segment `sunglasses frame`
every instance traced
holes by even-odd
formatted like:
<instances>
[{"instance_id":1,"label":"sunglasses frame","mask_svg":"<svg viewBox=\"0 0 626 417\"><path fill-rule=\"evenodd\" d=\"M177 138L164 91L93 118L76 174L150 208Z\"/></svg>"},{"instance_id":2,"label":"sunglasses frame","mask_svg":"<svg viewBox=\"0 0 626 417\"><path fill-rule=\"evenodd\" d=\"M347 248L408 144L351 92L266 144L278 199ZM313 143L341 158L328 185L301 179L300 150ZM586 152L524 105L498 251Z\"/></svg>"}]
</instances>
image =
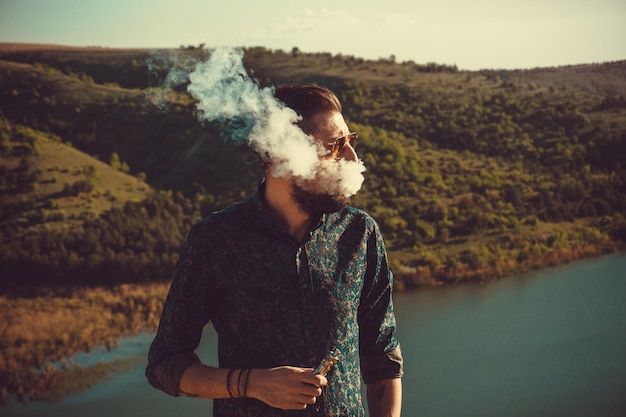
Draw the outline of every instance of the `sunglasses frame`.
<instances>
[{"instance_id":1,"label":"sunglasses frame","mask_svg":"<svg viewBox=\"0 0 626 417\"><path fill-rule=\"evenodd\" d=\"M356 142L358 138L358 134L355 132L350 132L350 133L332 140L328 142L324 142L324 146L330 149L330 154L336 157L340 154L347 143L354 149L356 146Z\"/></svg>"}]
</instances>

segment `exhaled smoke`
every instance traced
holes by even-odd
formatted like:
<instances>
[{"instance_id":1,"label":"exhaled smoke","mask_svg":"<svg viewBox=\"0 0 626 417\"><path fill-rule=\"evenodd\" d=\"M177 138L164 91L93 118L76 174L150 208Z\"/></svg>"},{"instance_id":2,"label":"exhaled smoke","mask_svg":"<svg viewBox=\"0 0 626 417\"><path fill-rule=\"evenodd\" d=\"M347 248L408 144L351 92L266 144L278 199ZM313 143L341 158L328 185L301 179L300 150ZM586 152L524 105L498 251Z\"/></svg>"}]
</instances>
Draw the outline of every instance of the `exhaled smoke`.
<instances>
[{"instance_id":1,"label":"exhaled smoke","mask_svg":"<svg viewBox=\"0 0 626 417\"><path fill-rule=\"evenodd\" d=\"M190 55L178 50L164 52L162 51L153 53L146 63L148 68L149 80L149 88L145 90L144 94L148 100L163 112L168 112L168 103L173 97L173 90L189 82L189 75L194 69L197 63L203 59L206 59L206 55L202 49L199 54ZM157 84L158 88L152 88ZM163 79L161 74L165 74Z\"/></svg>"},{"instance_id":2,"label":"exhaled smoke","mask_svg":"<svg viewBox=\"0 0 626 417\"><path fill-rule=\"evenodd\" d=\"M252 79L248 75L243 65L243 54L240 50L222 47L213 50L208 60L198 63L188 77L189 82L188 91L196 99L200 120L225 123L230 127L225 139L237 144L247 143L267 162L271 163L273 175L290 179L313 192L338 195L349 197L359 191L364 179L362 174L366 168L359 162L319 158L322 151L311 136L306 135L296 124L300 117L292 110L276 99L271 88L262 88Z\"/></svg>"}]
</instances>

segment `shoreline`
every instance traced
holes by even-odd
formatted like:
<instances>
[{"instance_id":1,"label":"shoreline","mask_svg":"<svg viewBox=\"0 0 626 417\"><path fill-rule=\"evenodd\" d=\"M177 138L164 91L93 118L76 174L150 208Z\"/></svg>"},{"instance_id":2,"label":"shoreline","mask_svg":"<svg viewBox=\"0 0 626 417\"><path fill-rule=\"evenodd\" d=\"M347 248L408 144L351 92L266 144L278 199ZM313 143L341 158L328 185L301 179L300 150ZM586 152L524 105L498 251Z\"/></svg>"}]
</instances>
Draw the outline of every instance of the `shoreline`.
<instances>
[{"instance_id":1,"label":"shoreline","mask_svg":"<svg viewBox=\"0 0 626 417\"><path fill-rule=\"evenodd\" d=\"M625 245L615 243L611 245L598 245L592 244L577 248L561 248L526 258L523 262L509 259L495 265L490 263L479 268L472 268L464 265L435 269L428 267L418 267L411 271L401 270L394 272L394 290L399 292L406 291L412 291L427 288L452 286L473 283L485 283L507 278L532 271L564 265L577 261L618 253L626 251Z\"/></svg>"}]
</instances>

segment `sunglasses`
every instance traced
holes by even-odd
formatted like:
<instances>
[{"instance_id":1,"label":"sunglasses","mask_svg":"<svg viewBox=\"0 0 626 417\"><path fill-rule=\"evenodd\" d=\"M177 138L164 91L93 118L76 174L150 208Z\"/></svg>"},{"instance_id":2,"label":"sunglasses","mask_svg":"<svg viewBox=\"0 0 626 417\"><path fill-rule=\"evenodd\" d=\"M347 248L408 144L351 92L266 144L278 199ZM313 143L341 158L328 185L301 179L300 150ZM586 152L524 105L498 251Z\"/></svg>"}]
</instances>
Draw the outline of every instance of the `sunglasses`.
<instances>
[{"instance_id":1,"label":"sunglasses","mask_svg":"<svg viewBox=\"0 0 626 417\"><path fill-rule=\"evenodd\" d=\"M342 151L346 144L350 145L352 149L355 149L358 136L356 132L351 132L346 135L332 140L332 141L323 143L325 147L330 150L330 156L337 157Z\"/></svg>"}]
</instances>

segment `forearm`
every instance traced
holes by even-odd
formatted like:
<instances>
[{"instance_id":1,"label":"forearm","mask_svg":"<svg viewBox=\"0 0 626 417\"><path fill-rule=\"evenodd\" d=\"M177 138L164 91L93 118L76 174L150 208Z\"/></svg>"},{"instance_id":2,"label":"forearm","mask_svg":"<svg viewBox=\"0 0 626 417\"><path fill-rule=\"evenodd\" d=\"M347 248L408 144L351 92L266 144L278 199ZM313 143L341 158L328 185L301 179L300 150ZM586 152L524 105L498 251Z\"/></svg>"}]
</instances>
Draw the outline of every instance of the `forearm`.
<instances>
[{"instance_id":1,"label":"forearm","mask_svg":"<svg viewBox=\"0 0 626 417\"><path fill-rule=\"evenodd\" d=\"M326 377L319 375L314 375L311 369L286 366L269 369L236 369L232 370L212 367L197 363L188 367L182 375L179 385L179 395L191 397L216 399L225 398L255 398L273 407L283 409L303 409L316 402L316 398L322 393L321 387L327 384Z\"/></svg>"},{"instance_id":2,"label":"forearm","mask_svg":"<svg viewBox=\"0 0 626 417\"><path fill-rule=\"evenodd\" d=\"M188 367L182 375L179 385L179 395L192 397L216 399L223 398L230 398L227 385L227 380L229 369L218 368L212 367L198 363ZM231 384L238 382L233 380L233 375L231 375Z\"/></svg>"},{"instance_id":3,"label":"forearm","mask_svg":"<svg viewBox=\"0 0 626 417\"><path fill-rule=\"evenodd\" d=\"M402 391L402 386L400 378L383 380L367 385L367 398L369 413L370 417L400 417L401 413Z\"/></svg>"}]
</instances>

